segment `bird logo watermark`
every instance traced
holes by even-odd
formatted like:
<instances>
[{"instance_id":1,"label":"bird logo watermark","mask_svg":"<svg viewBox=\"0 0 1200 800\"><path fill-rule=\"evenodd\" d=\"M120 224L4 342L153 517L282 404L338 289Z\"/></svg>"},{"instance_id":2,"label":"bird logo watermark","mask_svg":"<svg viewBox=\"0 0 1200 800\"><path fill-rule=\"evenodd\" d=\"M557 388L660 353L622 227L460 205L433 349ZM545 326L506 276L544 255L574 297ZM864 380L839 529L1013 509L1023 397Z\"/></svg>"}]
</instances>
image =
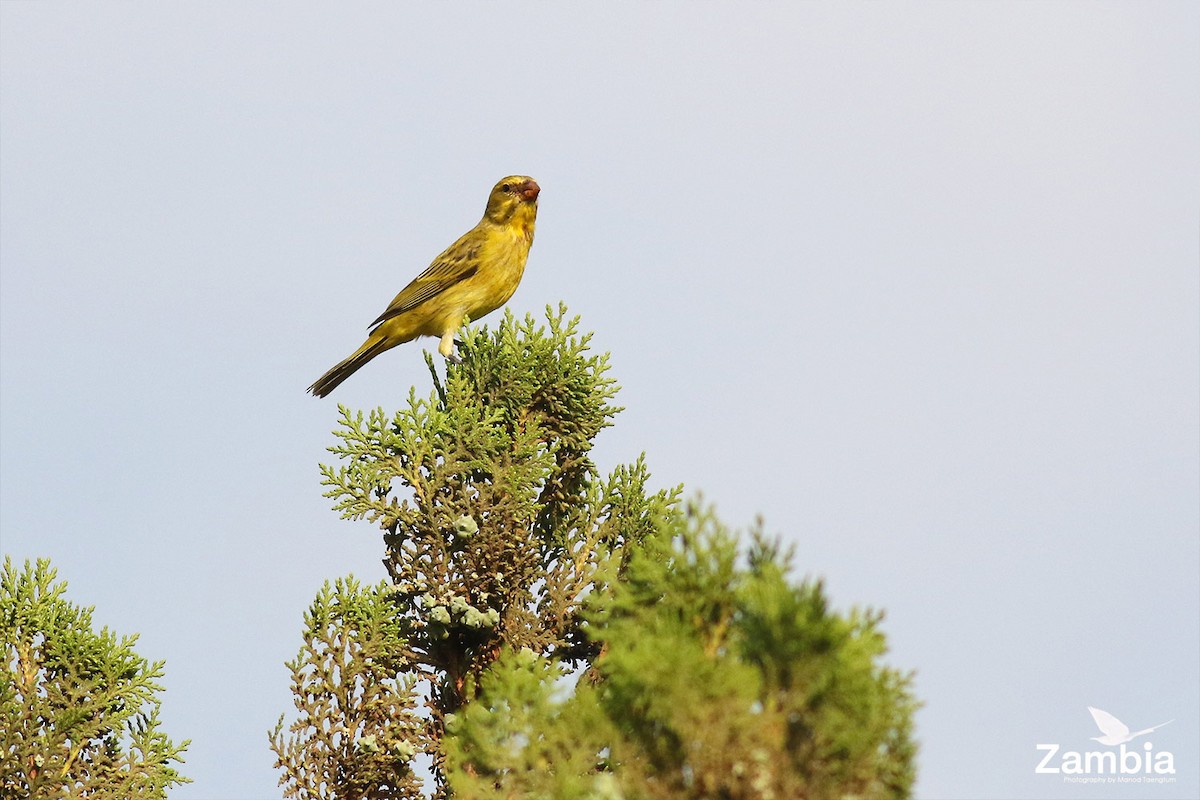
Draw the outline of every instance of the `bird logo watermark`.
<instances>
[{"instance_id":1,"label":"bird logo watermark","mask_svg":"<svg viewBox=\"0 0 1200 800\"><path fill-rule=\"evenodd\" d=\"M1135 731L1115 716L1104 710L1089 706L1088 710L1101 735L1088 738L1106 747L1102 749L1092 747L1082 751L1065 749L1060 744L1042 743L1036 745L1040 759L1034 770L1036 774L1061 775L1064 782L1079 783L1160 783L1164 784L1177 782L1174 754L1168 750L1156 750L1152 741L1147 740L1134 744L1134 740L1147 735L1169 724L1172 720Z\"/></svg>"}]
</instances>

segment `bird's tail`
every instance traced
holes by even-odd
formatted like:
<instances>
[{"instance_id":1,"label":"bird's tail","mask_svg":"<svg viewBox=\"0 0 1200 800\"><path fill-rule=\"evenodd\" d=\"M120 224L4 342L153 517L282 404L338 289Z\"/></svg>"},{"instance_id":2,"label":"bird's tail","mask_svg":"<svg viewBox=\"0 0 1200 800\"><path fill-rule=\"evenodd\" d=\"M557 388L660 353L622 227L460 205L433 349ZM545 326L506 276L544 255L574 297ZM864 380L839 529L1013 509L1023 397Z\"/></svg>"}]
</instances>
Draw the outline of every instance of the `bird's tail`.
<instances>
[{"instance_id":1,"label":"bird's tail","mask_svg":"<svg viewBox=\"0 0 1200 800\"><path fill-rule=\"evenodd\" d=\"M317 397L322 398L326 396L345 380L372 359L392 346L385 337L378 337L372 336L354 353L330 369L309 387L308 391Z\"/></svg>"}]
</instances>

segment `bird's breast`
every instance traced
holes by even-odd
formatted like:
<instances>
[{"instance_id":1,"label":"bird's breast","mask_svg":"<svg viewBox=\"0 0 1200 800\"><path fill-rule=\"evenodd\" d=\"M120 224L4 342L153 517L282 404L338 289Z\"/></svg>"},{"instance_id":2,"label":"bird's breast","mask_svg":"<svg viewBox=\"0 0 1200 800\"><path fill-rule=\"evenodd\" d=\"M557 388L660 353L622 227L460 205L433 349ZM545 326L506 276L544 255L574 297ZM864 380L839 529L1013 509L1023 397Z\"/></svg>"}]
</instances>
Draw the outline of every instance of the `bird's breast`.
<instances>
[{"instance_id":1,"label":"bird's breast","mask_svg":"<svg viewBox=\"0 0 1200 800\"><path fill-rule=\"evenodd\" d=\"M463 286L463 299L468 313L472 319L477 319L504 304L514 293L522 278L530 246L530 240L517 230L508 227L496 231L487 241L481 252L479 270Z\"/></svg>"}]
</instances>

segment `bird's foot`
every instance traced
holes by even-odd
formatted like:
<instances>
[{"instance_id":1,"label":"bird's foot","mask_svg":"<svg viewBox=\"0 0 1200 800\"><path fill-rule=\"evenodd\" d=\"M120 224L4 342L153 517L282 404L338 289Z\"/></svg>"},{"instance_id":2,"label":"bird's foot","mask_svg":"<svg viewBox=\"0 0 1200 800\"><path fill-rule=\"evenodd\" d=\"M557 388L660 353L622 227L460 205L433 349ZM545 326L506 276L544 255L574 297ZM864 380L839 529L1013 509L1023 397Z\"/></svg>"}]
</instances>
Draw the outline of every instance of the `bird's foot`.
<instances>
[{"instance_id":1,"label":"bird's foot","mask_svg":"<svg viewBox=\"0 0 1200 800\"><path fill-rule=\"evenodd\" d=\"M443 354L447 361L454 364L461 364L462 360L456 351L464 345L463 341L459 339L452 339L452 346L443 352Z\"/></svg>"}]
</instances>

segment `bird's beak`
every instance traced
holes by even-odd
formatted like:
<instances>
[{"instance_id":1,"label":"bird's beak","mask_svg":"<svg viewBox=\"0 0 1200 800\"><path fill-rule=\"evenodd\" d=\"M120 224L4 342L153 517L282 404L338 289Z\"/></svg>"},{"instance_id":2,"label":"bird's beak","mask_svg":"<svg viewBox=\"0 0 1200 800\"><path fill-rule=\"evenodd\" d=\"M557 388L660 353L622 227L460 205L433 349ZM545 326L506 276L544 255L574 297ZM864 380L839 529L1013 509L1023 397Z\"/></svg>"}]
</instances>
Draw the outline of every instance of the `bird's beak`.
<instances>
[{"instance_id":1,"label":"bird's beak","mask_svg":"<svg viewBox=\"0 0 1200 800\"><path fill-rule=\"evenodd\" d=\"M533 180L529 180L522 185L519 191L520 195L528 201L536 201L537 198L540 192L540 186Z\"/></svg>"}]
</instances>

